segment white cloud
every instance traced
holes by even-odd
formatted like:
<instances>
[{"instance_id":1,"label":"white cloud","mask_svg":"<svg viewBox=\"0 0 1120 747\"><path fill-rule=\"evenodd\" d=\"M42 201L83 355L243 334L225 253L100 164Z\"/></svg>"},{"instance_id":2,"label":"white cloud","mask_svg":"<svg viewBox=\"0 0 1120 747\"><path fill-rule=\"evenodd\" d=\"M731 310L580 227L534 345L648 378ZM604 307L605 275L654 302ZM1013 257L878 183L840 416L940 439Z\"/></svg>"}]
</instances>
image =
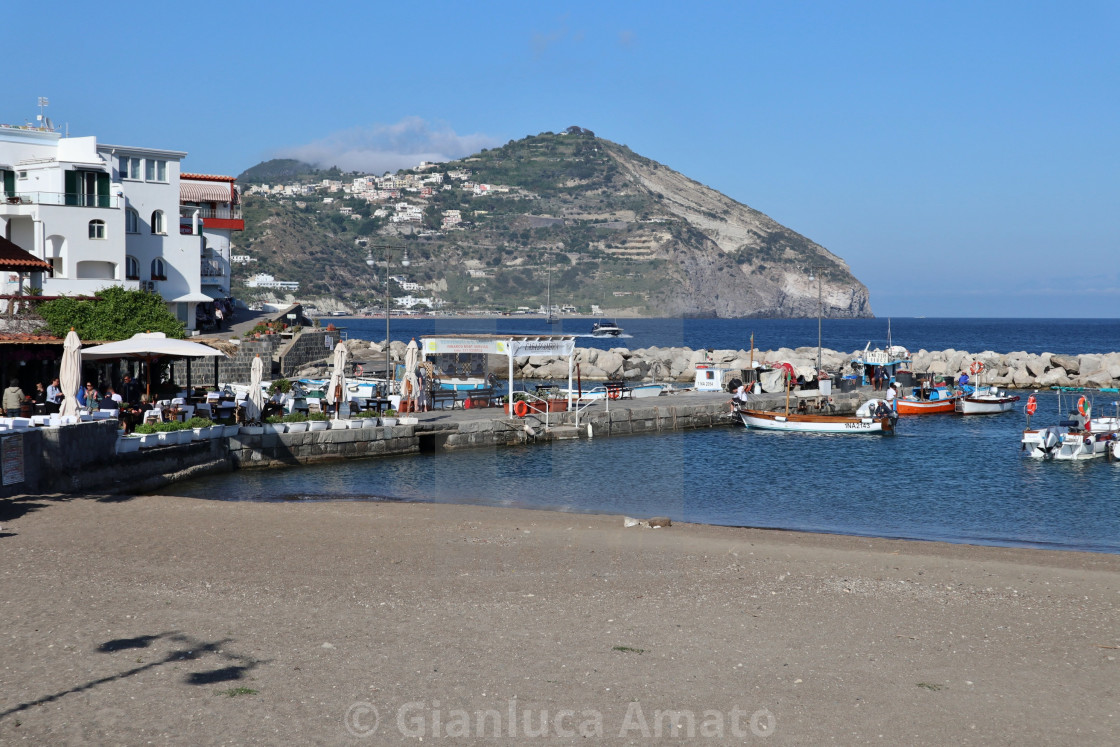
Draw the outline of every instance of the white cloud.
<instances>
[{"instance_id":1,"label":"white cloud","mask_svg":"<svg viewBox=\"0 0 1120 747\"><path fill-rule=\"evenodd\" d=\"M352 128L333 133L307 144L280 149L272 156L279 158L294 158L325 168L336 166L343 170L352 170L378 174L403 168L413 168L423 161L449 161L469 155L482 149L499 145L499 139L480 133L460 135L444 123L430 123L419 117L407 117L394 124Z\"/></svg>"}]
</instances>

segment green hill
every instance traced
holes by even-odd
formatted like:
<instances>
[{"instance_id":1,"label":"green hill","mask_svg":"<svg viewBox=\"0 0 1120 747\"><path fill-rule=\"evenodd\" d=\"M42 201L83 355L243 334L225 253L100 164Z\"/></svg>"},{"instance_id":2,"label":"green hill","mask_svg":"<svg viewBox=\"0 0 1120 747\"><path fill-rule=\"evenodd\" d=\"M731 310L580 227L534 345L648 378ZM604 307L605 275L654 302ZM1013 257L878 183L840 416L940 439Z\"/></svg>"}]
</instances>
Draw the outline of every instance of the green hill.
<instances>
[{"instance_id":1,"label":"green hill","mask_svg":"<svg viewBox=\"0 0 1120 747\"><path fill-rule=\"evenodd\" d=\"M256 259L249 272L270 272L280 279L301 281L300 298L329 298L356 307L378 303L384 288L364 262L370 249L381 272L382 244L392 245L397 259L406 248L413 265L406 271L395 265L393 272L428 288L413 295L436 295L455 307L510 309L543 305L551 262L552 303L663 315L770 316L816 316L818 283L809 279L809 268L816 269L826 315L836 317L872 316L867 291L838 256L762 214L668 168L578 127L562 133L542 133L429 169L398 171L399 194L372 203L353 195L320 191L305 197L246 196L244 248ZM415 205L421 222L392 222L397 204ZM302 177L309 183L335 178L350 186L354 175L325 176L320 172ZM440 227L449 211L460 211L460 227ZM277 161L247 170L258 175ZM271 185L284 180L269 176Z\"/></svg>"}]
</instances>

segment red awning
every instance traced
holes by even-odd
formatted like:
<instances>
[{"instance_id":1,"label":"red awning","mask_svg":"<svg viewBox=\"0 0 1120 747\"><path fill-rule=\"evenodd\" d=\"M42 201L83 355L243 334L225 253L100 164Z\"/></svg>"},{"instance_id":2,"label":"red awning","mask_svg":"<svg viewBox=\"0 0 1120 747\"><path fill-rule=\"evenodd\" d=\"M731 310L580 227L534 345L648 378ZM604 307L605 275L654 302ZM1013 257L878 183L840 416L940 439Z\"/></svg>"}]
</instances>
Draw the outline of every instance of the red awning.
<instances>
[{"instance_id":1,"label":"red awning","mask_svg":"<svg viewBox=\"0 0 1120 747\"><path fill-rule=\"evenodd\" d=\"M0 271L27 272L52 272L53 268L50 264L34 256L6 238L0 237Z\"/></svg>"}]
</instances>

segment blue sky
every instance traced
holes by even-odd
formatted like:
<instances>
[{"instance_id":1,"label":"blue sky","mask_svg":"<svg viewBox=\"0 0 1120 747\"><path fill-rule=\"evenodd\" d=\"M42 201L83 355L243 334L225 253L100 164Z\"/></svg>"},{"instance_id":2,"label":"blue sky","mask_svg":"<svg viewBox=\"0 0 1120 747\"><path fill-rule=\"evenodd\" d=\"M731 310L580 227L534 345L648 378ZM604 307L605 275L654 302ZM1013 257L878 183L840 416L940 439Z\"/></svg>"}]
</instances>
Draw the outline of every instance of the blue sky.
<instances>
[{"instance_id":1,"label":"blue sky","mask_svg":"<svg viewBox=\"0 0 1120 747\"><path fill-rule=\"evenodd\" d=\"M271 156L304 156L345 167L396 168L424 158L454 157L531 134L580 124L753 207L837 253L868 287L878 316L1116 316L1120 306L1116 219L1120 212L1120 44L1120 2L955 2L513 3L299 3L278 0L268 3L116 4L54 3L49 19L32 3L5 8L5 57L19 63L0 85L0 122L21 123L37 114L36 97L50 97L49 115L73 135L92 134L107 142L186 150L189 171L235 174Z\"/></svg>"}]
</instances>

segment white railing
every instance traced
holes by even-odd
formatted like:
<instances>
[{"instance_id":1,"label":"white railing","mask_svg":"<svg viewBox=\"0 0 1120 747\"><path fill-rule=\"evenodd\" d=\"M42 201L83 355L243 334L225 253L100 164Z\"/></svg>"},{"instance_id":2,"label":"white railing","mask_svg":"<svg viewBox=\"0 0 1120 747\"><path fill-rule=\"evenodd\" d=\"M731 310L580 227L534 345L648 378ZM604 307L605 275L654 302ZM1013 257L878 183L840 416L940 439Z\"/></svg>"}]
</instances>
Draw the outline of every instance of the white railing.
<instances>
[{"instance_id":1,"label":"white railing","mask_svg":"<svg viewBox=\"0 0 1120 747\"><path fill-rule=\"evenodd\" d=\"M14 195L5 193L3 204L16 205L48 205L105 208L115 209L119 207L119 198L115 196L78 193L27 192L20 192Z\"/></svg>"}]
</instances>

